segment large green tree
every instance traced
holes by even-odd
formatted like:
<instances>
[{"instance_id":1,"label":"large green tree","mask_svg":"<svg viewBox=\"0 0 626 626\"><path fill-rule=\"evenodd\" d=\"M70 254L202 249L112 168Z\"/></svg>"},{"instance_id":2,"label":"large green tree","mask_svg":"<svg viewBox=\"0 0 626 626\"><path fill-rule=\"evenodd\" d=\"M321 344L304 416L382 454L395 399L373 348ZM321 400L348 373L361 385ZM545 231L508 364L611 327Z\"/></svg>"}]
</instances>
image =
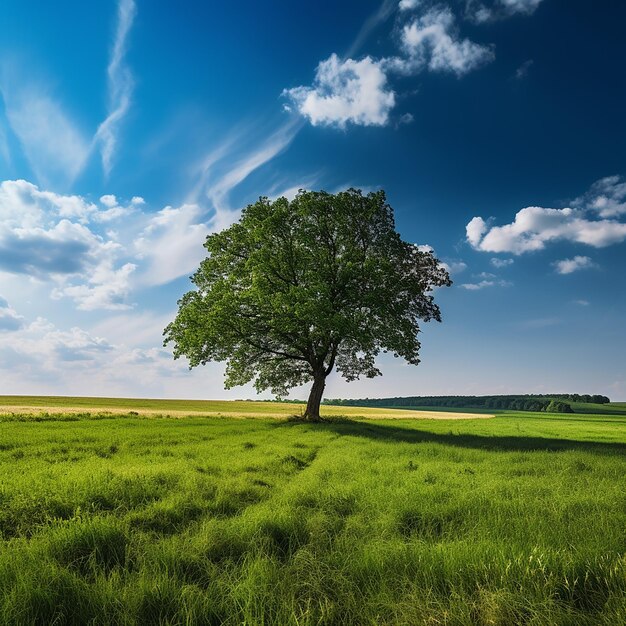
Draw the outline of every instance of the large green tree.
<instances>
[{"instance_id":1,"label":"large green tree","mask_svg":"<svg viewBox=\"0 0 626 626\"><path fill-rule=\"evenodd\" d=\"M419 321L441 320L440 311L433 298L433 288L452 284L448 274L431 252L401 239L395 228L393 212L382 191L363 195L360 190L351 189L337 194L301 191L293 200L261 198L243 210L241 219L226 230L209 236L204 244L209 254L191 278L196 287L181 298L177 315L164 331L165 343L174 343L174 357L187 356L191 368L212 361L226 361L226 384L228 388L253 381L257 390L270 389L275 395L284 396L291 387L313 382L303 418L317 421L326 378L335 368L349 381L381 374L374 361L380 352L390 352L416 366L419 362Z\"/></svg>"}]
</instances>

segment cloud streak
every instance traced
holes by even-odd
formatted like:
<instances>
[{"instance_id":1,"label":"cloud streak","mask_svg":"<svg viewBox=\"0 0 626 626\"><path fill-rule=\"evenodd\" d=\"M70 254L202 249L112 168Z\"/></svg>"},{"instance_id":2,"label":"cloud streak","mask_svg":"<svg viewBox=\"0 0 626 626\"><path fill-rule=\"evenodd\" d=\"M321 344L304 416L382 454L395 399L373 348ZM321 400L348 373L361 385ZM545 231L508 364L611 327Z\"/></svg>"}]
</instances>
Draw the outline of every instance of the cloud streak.
<instances>
[{"instance_id":1,"label":"cloud streak","mask_svg":"<svg viewBox=\"0 0 626 626\"><path fill-rule=\"evenodd\" d=\"M119 0L117 16L118 20L110 58L107 70L109 107L108 115L98 128L95 139L100 145L101 150L102 166L106 176L110 173L117 143L120 124L130 108L132 94L134 83L132 73L123 60L127 50L127 39L137 12L134 0Z\"/></svg>"},{"instance_id":2,"label":"cloud streak","mask_svg":"<svg viewBox=\"0 0 626 626\"><path fill-rule=\"evenodd\" d=\"M16 80L4 78L1 88L8 122L17 137L28 162L38 179L46 184L60 182L64 185L71 184L82 170L90 150L89 142L60 104L43 85L32 83L25 85Z\"/></svg>"}]
</instances>

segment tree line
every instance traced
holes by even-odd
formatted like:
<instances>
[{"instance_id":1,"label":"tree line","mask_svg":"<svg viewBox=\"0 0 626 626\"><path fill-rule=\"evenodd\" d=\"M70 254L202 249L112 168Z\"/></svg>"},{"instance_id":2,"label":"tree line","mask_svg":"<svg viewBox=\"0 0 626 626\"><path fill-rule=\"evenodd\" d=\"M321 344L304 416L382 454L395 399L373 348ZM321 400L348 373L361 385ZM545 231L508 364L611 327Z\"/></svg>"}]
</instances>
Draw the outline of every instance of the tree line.
<instances>
[{"instance_id":1,"label":"tree line","mask_svg":"<svg viewBox=\"0 0 626 626\"><path fill-rule=\"evenodd\" d=\"M421 396L354 399L331 399L325 400L325 404L345 406L380 407L428 407L461 408L496 409L519 410L541 412L574 412L569 402L605 404L611 402L608 397L600 395L578 394L527 394L525 395L465 396Z\"/></svg>"}]
</instances>

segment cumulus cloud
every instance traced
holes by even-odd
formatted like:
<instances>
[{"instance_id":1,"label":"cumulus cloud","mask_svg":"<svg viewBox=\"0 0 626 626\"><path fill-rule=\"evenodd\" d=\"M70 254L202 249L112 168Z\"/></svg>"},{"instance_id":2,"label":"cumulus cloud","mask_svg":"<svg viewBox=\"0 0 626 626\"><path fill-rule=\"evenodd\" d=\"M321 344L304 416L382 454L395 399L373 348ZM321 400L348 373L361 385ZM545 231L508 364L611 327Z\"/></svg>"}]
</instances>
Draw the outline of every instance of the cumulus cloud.
<instances>
[{"instance_id":1,"label":"cumulus cloud","mask_svg":"<svg viewBox=\"0 0 626 626\"><path fill-rule=\"evenodd\" d=\"M515 15L532 15L543 0L496 0L486 3L479 0L467 0L466 5L466 13L468 18L478 23L482 23L511 17Z\"/></svg>"},{"instance_id":2,"label":"cumulus cloud","mask_svg":"<svg viewBox=\"0 0 626 626\"><path fill-rule=\"evenodd\" d=\"M382 126L388 122L390 110L395 106L395 93L388 88L386 75L382 69L380 63L368 56L358 62L352 59L341 60L336 54L332 54L329 58L319 64L316 70L313 86L309 87L303 86L285 90L284 94L289 97L301 115L309 119L312 125L325 125L343 128L349 123L367 126Z\"/></svg>"},{"instance_id":3,"label":"cumulus cloud","mask_svg":"<svg viewBox=\"0 0 626 626\"><path fill-rule=\"evenodd\" d=\"M113 263L109 260L96 266L94 272L84 278L84 282L77 284L70 284L54 289L52 293L52 298L71 297L77 304L77 308L81 310L95 310L99 309L118 310L132 308L127 301L131 290L131 276L137 267L134 263L126 263L117 269L113 267Z\"/></svg>"},{"instance_id":4,"label":"cumulus cloud","mask_svg":"<svg viewBox=\"0 0 626 626\"><path fill-rule=\"evenodd\" d=\"M536 207L527 207L517 213L513 222L502 226L490 226L480 217L473 218L466 227L467 240L475 249L487 252L518 254L545 249L547 243L561 240L580 243L599 248L622 242L626 239L626 224L611 219L589 219L584 211L569 208L559 209Z\"/></svg>"},{"instance_id":5,"label":"cumulus cloud","mask_svg":"<svg viewBox=\"0 0 626 626\"><path fill-rule=\"evenodd\" d=\"M569 274L584 269L594 267L594 263L590 257L578 255L570 259L565 259L554 262L554 266L557 273L562 274Z\"/></svg>"},{"instance_id":6,"label":"cumulus cloud","mask_svg":"<svg viewBox=\"0 0 626 626\"><path fill-rule=\"evenodd\" d=\"M403 27L401 38L402 45L407 55L407 58L394 58L387 63L388 67L407 73L414 73L426 67L432 71L453 73L460 76L494 59L494 54L491 48L457 36L454 17L449 8L435 8Z\"/></svg>"},{"instance_id":7,"label":"cumulus cloud","mask_svg":"<svg viewBox=\"0 0 626 626\"><path fill-rule=\"evenodd\" d=\"M0 392L50 392L103 394L114 395L121 394L162 393L164 381L185 377L184 381L192 379L184 362L174 361L169 352L161 348L146 348L109 341L99 333L76 327L62 330L49 321L41 317L28 324L24 323L12 332L0 333Z\"/></svg>"},{"instance_id":8,"label":"cumulus cloud","mask_svg":"<svg viewBox=\"0 0 626 626\"><path fill-rule=\"evenodd\" d=\"M113 234L99 232L98 223L110 221L128 213L135 206L121 207L114 195L103 196L104 210L80 196L56 194L23 180L9 181L0 183L0 270L13 274L24 275L53 285L52 293L54 297L71 297L83 309L119 309L127 306L123 301L131 290L130 277L136 266L123 259L126 253L123 246L113 238Z\"/></svg>"},{"instance_id":9,"label":"cumulus cloud","mask_svg":"<svg viewBox=\"0 0 626 626\"><path fill-rule=\"evenodd\" d=\"M0 270L13 274L22 275L52 284L51 296L55 298L71 298L81 310L105 309L114 310L128 308L132 291L136 286L160 285L192 272L204 256L203 242L208 234L218 227L197 204L186 204L180 207L168 207L156 213L142 211L143 198L135 196L126 204L112 194L101 195L98 206L80 196L58 194L43 190L30 182L19 180L0 182Z\"/></svg>"},{"instance_id":10,"label":"cumulus cloud","mask_svg":"<svg viewBox=\"0 0 626 626\"><path fill-rule=\"evenodd\" d=\"M451 73L461 76L492 60L494 56L491 47L479 44L459 36L454 16L449 8L434 7L418 17L413 18L400 29L399 55L377 59L367 56L359 61L351 57L358 46L353 44L346 59L334 54L317 65L313 85L285 89L283 93L291 102L284 108L290 112L293 108L313 125L335 126L343 129L349 124L368 126L384 126L390 122L390 112L396 104L396 95L388 80L393 74L414 75L426 70ZM401 0L398 6L401 14L422 6L421 0ZM389 14L390 3L386 0L373 18L376 25ZM357 39L359 46L365 32L369 32L372 26L368 23ZM411 122L412 118L404 114L400 123Z\"/></svg>"},{"instance_id":11,"label":"cumulus cloud","mask_svg":"<svg viewBox=\"0 0 626 626\"><path fill-rule=\"evenodd\" d=\"M466 225L466 235L468 240L472 246L477 247L488 228L486 223L482 217L475 217Z\"/></svg>"}]
</instances>

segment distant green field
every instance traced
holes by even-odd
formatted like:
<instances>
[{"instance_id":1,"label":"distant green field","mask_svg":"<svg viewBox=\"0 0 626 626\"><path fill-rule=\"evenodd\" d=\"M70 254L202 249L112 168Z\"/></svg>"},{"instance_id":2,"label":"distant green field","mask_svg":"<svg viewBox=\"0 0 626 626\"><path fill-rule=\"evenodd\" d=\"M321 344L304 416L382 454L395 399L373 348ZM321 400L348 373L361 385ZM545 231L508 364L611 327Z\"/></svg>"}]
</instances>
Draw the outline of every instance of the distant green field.
<instances>
[{"instance_id":1,"label":"distant green field","mask_svg":"<svg viewBox=\"0 0 626 626\"><path fill-rule=\"evenodd\" d=\"M601 404L581 403L569 402L575 413L598 414L607 414L626 415L626 403L618 403L618 402L606 404Z\"/></svg>"},{"instance_id":2,"label":"distant green field","mask_svg":"<svg viewBox=\"0 0 626 626\"><path fill-rule=\"evenodd\" d=\"M59 414L64 412L73 413L122 413L132 411L143 414L156 414L162 416L173 416L198 415L244 417L289 417L302 415L306 406L301 403L245 401L144 399L71 397L39 396L0 396L0 421L6 418L6 414L39 413ZM413 410L397 409L330 406L323 405L321 409L322 416L412 418L416 417ZM453 409L453 413L459 413L463 410Z\"/></svg>"},{"instance_id":3,"label":"distant green field","mask_svg":"<svg viewBox=\"0 0 626 626\"><path fill-rule=\"evenodd\" d=\"M6 415L0 425L0 624L170 624L262 624L266 625L371 624L617 625L626 623L626 416L508 414L491 419L331 421L316 425L281 420L196 417L173 419L123 415Z\"/></svg>"}]
</instances>

